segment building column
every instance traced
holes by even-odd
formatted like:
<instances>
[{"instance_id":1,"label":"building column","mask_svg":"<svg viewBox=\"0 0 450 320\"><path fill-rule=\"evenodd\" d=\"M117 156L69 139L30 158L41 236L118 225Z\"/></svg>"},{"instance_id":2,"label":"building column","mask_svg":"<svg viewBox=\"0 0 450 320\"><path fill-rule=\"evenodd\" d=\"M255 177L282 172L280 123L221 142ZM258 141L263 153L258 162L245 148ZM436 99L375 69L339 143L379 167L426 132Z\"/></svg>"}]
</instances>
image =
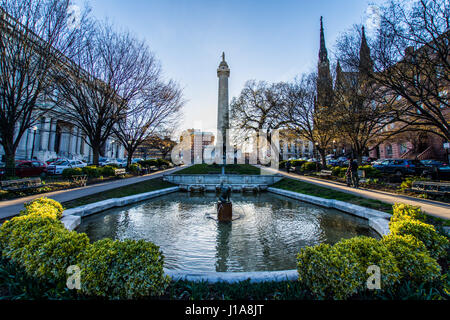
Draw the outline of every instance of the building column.
<instances>
[{"instance_id":1,"label":"building column","mask_svg":"<svg viewBox=\"0 0 450 320\"><path fill-rule=\"evenodd\" d=\"M50 126L48 150L54 152L55 150L56 131L57 125L57 121L55 118L51 118L50 121Z\"/></svg>"},{"instance_id":2,"label":"building column","mask_svg":"<svg viewBox=\"0 0 450 320\"><path fill-rule=\"evenodd\" d=\"M40 129L41 131L40 137L39 150L44 151L48 151L50 133L51 125L51 119L47 118L45 118L45 120Z\"/></svg>"},{"instance_id":3,"label":"building column","mask_svg":"<svg viewBox=\"0 0 450 320\"><path fill-rule=\"evenodd\" d=\"M76 149L77 141L77 127L73 126L71 129L70 138L70 147L69 151L74 157L77 153Z\"/></svg>"}]
</instances>

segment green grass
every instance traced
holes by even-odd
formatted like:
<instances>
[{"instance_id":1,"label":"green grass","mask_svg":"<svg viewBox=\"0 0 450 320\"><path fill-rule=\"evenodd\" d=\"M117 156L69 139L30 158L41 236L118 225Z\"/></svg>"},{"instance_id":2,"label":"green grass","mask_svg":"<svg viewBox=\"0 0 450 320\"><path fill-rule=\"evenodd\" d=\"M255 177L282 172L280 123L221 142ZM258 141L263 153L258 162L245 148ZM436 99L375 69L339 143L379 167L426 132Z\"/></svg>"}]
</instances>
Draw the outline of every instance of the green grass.
<instances>
[{"instance_id":1,"label":"green grass","mask_svg":"<svg viewBox=\"0 0 450 320\"><path fill-rule=\"evenodd\" d=\"M176 174L221 174L221 166L217 165L197 164L177 172ZM261 170L251 165L245 164L229 164L231 165L226 165L225 172L230 174L251 175L260 175Z\"/></svg>"},{"instance_id":2,"label":"green grass","mask_svg":"<svg viewBox=\"0 0 450 320\"><path fill-rule=\"evenodd\" d=\"M369 199L338 191L324 187L318 186L313 184L300 181L286 178L271 186L272 187L300 193L323 198L328 199L334 199L377 210L392 213L392 205L377 200Z\"/></svg>"},{"instance_id":3,"label":"green grass","mask_svg":"<svg viewBox=\"0 0 450 320\"><path fill-rule=\"evenodd\" d=\"M68 209L92 203L109 199L114 198L120 198L138 194L167 188L175 186L172 183L166 182L161 178L157 178L126 186L113 189L74 200L67 202L62 203L64 208Z\"/></svg>"}]
</instances>

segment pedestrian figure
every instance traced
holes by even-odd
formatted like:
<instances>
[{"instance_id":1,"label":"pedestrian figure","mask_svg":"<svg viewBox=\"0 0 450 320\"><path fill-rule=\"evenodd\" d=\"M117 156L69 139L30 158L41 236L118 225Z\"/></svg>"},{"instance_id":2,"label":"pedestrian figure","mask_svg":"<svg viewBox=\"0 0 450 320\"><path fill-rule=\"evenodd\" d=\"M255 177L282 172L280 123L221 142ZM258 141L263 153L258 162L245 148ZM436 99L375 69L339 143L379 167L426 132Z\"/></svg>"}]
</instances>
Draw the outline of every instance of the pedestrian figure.
<instances>
[{"instance_id":1,"label":"pedestrian figure","mask_svg":"<svg viewBox=\"0 0 450 320\"><path fill-rule=\"evenodd\" d=\"M347 169L346 175L347 185L348 187L352 186L356 188L359 188L359 183L358 168L358 164L352 157L349 161L349 165Z\"/></svg>"}]
</instances>

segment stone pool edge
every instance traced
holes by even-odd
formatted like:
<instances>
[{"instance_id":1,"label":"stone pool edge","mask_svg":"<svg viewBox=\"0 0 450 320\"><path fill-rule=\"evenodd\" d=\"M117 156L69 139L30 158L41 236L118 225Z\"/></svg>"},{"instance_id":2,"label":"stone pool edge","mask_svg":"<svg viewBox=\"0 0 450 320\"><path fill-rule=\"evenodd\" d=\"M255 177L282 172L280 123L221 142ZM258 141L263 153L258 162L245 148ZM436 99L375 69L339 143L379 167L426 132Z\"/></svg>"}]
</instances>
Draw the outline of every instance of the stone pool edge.
<instances>
[{"instance_id":1,"label":"stone pool edge","mask_svg":"<svg viewBox=\"0 0 450 320\"><path fill-rule=\"evenodd\" d=\"M343 212L368 220L369 226L377 232L381 236L389 235L389 220L392 216L390 214L380 211L352 204L342 201L331 199L327 199L308 195L276 188L268 188L267 191L287 197L327 208L336 209Z\"/></svg>"},{"instance_id":2,"label":"stone pool edge","mask_svg":"<svg viewBox=\"0 0 450 320\"><path fill-rule=\"evenodd\" d=\"M88 216L116 207L120 207L150 199L171 193L179 191L180 187L172 187L170 188L162 189L145 193L138 194L120 198L114 198L97 202L74 208L65 210L62 217L61 221L68 230L72 231L78 227L81 223L81 218Z\"/></svg>"},{"instance_id":3,"label":"stone pool edge","mask_svg":"<svg viewBox=\"0 0 450 320\"><path fill-rule=\"evenodd\" d=\"M177 271L164 269L165 274L171 277L172 280L177 281L182 280L187 281L215 283L219 282L234 283L248 280L252 283L265 282L270 282L293 281L298 279L298 275L297 270L247 272L203 272L199 273L186 271ZM341 201L316 197L290 191L274 188L268 188L267 191L284 196L316 205L328 208L332 208L369 220L369 226L382 236L389 233L388 219L391 218L389 214L379 211L351 204ZM61 220L68 230L73 230L80 225L82 218L111 208L124 206L157 197L167 194L179 191L180 187L173 187L121 198L114 198L66 210Z\"/></svg>"}]
</instances>

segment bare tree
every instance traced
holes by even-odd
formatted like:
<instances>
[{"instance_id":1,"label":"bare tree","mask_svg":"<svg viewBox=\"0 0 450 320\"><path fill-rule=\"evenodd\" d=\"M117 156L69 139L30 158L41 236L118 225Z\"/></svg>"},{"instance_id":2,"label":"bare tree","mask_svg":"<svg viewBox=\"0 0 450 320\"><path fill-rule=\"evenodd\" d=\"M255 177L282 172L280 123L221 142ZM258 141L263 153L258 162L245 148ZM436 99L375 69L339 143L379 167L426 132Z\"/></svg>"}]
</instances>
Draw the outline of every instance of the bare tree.
<instances>
[{"instance_id":1,"label":"bare tree","mask_svg":"<svg viewBox=\"0 0 450 320\"><path fill-rule=\"evenodd\" d=\"M89 36L84 39L84 49L78 53L74 60L74 66L56 78L59 88L56 100L59 106L60 116L77 125L87 137L87 142L93 150L93 163L97 165L107 140L111 135L115 126L121 121L125 121L139 99L144 99L143 92L153 85L160 75L160 68L159 64L144 42L138 40L128 32L117 32L109 23L96 23Z\"/></svg>"},{"instance_id":2,"label":"bare tree","mask_svg":"<svg viewBox=\"0 0 450 320\"><path fill-rule=\"evenodd\" d=\"M167 156L177 144L177 143L173 138L174 133L177 126L176 122L169 125L171 126L162 127L164 128L158 130L147 138L142 145L158 150L161 154L164 160Z\"/></svg>"},{"instance_id":3,"label":"bare tree","mask_svg":"<svg viewBox=\"0 0 450 320\"><path fill-rule=\"evenodd\" d=\"M113 129L115 135L125 148L127 152L127 164L130 165L135 151L145 141L160 130L164 131L165 127L175 126L180 116L181 109L183 104L181 91L175 83L171 81L166 84L160 82L160 79L155 78L153 83L148 87L143 89L140 94L130 101L128 105L126 116L119 121ZM170 150L164 153L166 155Z\"/></svg>"},{"instance_id":4,"label":"bare tree","mask_svg":"<svg viewBox=\"0 0 450 320\"><path fill-rule=\"evenodd\" d=\"M50 109L47 98L54 88L51 75L64 64L75 56L78 51L79 39L84 36L88 10L79 11L72 8L70 0L0 0L0 143L5 152L7 175L14 175L15 157L19 143L25 133L30 128Z\"/></svg>"},{"instance_id":5,"label":"bare tree","mask_svg":"<svg viewBox=\"0 0 450 320\"><path fill-rule=\"evenodd\" d=\"M377 83L379 89L385 92L380 96L387 96L397 100L392 111L395 118L399 123L398 132L411 131L427 131L437 134L445 139L450 141L449 110L448 94L450 69L449 46L449 13L448 0L437 0L395 1L391 0L382 8L381 25L370 45L375 68L368 76ZM341 59L348 67L354 68L360 64L356 41L358 37L354 30L345 34L339 41L338 45Z\"/></svg>"},{"instance_id":6,"label":"bare tree","mask_svg":"<svg viewBox=\"0 0 450 320\"><path fill-rule=\"evenodd\" d=\"M305 75L291 83L285 83L282 90L283 94L282 107L278 111L288 129L304 139L312 142L318 151L321 157L323 166L326 166L326 152L335 136L335 130L333 109L328 106L323 108L317 107L316 99L317 95L317 74L313 74Z\"/></svg>"},{"instance_id":7,"label":"bare tree","mask_svg":"<svg viewBox=\"0 0 450 320\"><path fill-rule=\"evenodd\" d=\"M280 116L279 111L281 104L281 94L282 84L269 84L266 82L257 82L253 80L247 81L239 96L232 99L230 107L231 113L231 126L234 132L234 145L242 145L249 141L249 137L255 137L259 143L259 133L264 132L267 136L270 141L271 132L275 129L283 128L284 124L284 120Z\"/></svg>"}]
</instances>

